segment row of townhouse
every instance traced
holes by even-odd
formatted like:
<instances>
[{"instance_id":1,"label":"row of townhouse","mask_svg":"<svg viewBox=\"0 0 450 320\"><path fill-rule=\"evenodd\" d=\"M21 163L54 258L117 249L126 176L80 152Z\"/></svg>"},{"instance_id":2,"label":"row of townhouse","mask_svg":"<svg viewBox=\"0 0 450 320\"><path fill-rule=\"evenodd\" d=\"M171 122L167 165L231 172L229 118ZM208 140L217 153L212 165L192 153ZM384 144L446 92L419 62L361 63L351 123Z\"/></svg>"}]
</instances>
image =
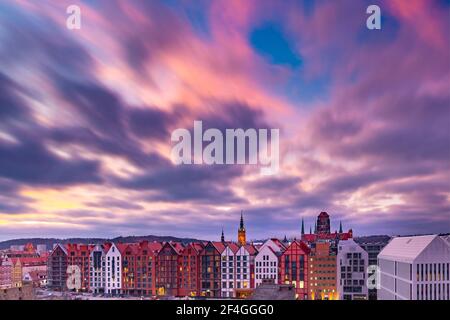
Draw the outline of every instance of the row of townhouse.
<instances>
[{"instance_id":1,"label":"row of townhouse","mask_svg":"<svg viewBox=\"0 0 450 320\"><path fill-rule=\"evenodd\" d=\"M280 282L294 285L298 299L308 299L308 259L309 247L301 241L293 241L289 245L276 239L270 239L260 246L222 241L196 242L185 245L177 242L154 242L142 241L138 243L107 243L94 245L60 244L55 246L48 259L48 287L57 290L66 290L74 288L70 284L71 279L67 272L68 266L78 266L80 279L78 290L82 291L112 295L175 296L246 297L265 279L270 279L276 283ZM69 278L69 288L67 284Z\"/></svg>"},{"instance_id":2,"label":"row of townhouse","mask_svg":"<svg viewBox=\"0 0 450 320\"><path fill-rule=\"evenodd\" d=\"M338 260L342 264L344 260L336 258L337 241L344 242L352 237L352 233L329 233L329 216L322 212L319 216L315 234L305 235L302 223L302 240L284 241L269 239L261 245L254 245L246 242L246 234L242 214L236 243L225 240L222 232L222 241L196 242L185 245L177 242L153 242L143 241L139 243L108 243L93 245L81 245L71 244L55 246L48 260L48 286L54 289L67 290L67 268L74 265L78 267L80 275L79 290L111 295L190 296L201 296L221 298L248 297L263 281L290 285L294 288L296 299L339 299L336 272ZM349 288L357 293L359 289L344 285L345 281L341 281L342 289ZM353 299L353 294L344 297ZM361 265L367 265L367 261ZM367 291L362 289L360 293Z\"/></svg>"}]
</instances>

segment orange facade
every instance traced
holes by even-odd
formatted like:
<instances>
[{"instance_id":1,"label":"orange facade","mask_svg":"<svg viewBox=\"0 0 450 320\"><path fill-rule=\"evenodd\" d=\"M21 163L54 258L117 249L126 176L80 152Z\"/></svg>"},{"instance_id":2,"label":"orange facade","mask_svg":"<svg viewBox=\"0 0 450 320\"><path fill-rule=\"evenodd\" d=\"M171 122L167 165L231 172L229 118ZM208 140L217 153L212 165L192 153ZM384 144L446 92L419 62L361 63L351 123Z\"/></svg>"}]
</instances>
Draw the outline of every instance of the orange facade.
<instances>
[{"instance_id":1,"label":"orange facade","mask_svg":"<svg viewBox=\"0 0 450 320\"><path fill-rule=\"evenodd\" d=\"M312 250L309 258L310 272L309 282L310 288L310 296L312 300L334 300L338 298L337 290L336 283L337 285L336 262L336 255L333 251L329 242L317 242L314 249Z\"/></svg>"}]
</instances>

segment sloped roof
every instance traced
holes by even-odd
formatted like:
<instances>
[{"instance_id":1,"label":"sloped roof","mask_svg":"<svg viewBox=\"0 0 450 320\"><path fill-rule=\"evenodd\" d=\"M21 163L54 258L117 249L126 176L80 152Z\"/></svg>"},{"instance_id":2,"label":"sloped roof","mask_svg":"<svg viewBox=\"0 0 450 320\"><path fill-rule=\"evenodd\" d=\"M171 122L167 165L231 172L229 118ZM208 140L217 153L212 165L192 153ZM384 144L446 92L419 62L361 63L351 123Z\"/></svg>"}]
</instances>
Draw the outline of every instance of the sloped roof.
<instances>
[{"instance_id":1,"label":"sloped roof","mask_svg":"<svg viewBox=\"0 0 450 320\"><path fill-rule=\"evenodd\" d=\"M210 243L214 246L219 253L222 253L225 249L225 244L221 242L217 241L211 241Z\"/></svg>"},{"instance_id":2,"label":"sloped roof","mask_svg":"<svg viewBox=\"0 0 450 320\"><path fill-rule=\"evenodd\" d=\"M392 239L382 250L379 254L377 258L382 258L399 260L407 262L413 262L430 244L438 235L426 235L424 236L398 237Z\"/></svg>"},{"instance_id":3,"label":"sloped roof","mask_svg":"<svg viewBox=\"0 0 450 320\"><path fill-rule=\"evenodd\" d=\"M239 246L235 243L230 242L229 244L228 242L228 246L233 253L235 253L239 250Z\"/></svg>"},{"instance_id":4,"label":"sloped roof","mask_svg":"<svg viewBox=\"0 0 450 320\"><path fill-rule=\"evenodd\" d=\"M254 255L257 254L258 251L257 250L255 247L255 246L247 244L247 245L244 246L247 251L250 255Z\"/></svg>"}]
</instances>

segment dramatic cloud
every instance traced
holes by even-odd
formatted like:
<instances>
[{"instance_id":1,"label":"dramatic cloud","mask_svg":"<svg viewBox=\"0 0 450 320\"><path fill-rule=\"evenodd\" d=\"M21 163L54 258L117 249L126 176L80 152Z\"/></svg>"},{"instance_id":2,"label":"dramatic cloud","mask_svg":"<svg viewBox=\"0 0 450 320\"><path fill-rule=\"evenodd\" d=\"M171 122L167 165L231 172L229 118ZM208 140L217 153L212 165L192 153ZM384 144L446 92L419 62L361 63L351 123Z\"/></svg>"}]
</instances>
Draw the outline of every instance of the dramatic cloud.
<instances>
[{"instance_id":1,"label":"dramatic cloud","mask_svg":"<svg viewBox=\"0 0 450 320\"><path fill-rule=\"evenodd\" d=\"M218 0L175 3L171 1L78 1L82 14L82 30L69 30L65 27L66 7L75 1L8 1L0 3L0 239L30 236L90 236L109 237L132 234L166 234L207 239L218 238L223 227L227 239L234 239L240 212L244 210L247 230L251 240L273 236L299 236L301 219L310 227L319 211L329 211L335 230L341 221L357 235L380 233L401 234L450 232L450 30L448 26L448 2L435 0L392 0L379 2L383 17L382 30L370 31L365 27L366 7L372 2ZM257 166L175 166L170 160L171 132L179 127L193 130L194 120L202 120L204 128L280 128L280 172L275 176L261 177Z\"/></svg>"}]
</instances>

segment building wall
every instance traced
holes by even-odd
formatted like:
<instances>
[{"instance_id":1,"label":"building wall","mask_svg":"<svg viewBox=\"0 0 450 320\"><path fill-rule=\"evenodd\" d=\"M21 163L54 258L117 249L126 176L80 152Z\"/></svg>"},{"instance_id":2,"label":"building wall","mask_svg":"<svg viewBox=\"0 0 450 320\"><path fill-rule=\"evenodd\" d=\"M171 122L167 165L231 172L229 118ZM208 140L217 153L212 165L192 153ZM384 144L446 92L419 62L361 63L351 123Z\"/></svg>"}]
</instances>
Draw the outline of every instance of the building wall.
<instances>
[{"instance_id":1,"label":"building wall","mask_svg":"<svg viewBox=\"0 0 450 320\"><path fill-rule=\"evenodd\" d=\"M0 300L34 300L35 296L34 289L32 284L24 284L24 285L20 287L16 287L5 289L0 289Z\"/></svg>"},{"instance_id":2,"label":"building wall","mask_svg":"<svg viewBox=\"0 0 450 320\"><path fill-rule=\"evenodd\" d=\"M215 246L210 242L205 247L200 256L201 264L201 295L208 297L221 297L221 252L217 250Z\"/></svg>"},{"instance_id":3,"label":"building wall","mask_svg":"<svg viewBox=\"0 0 450 320\"><path fill-rule=\"evenodd\" d=\"M200 295L200 257L199 253L192 243L185 248L183 250L179 258L179 264L181 272L180 286L179 293L182 296L196 296Z\"/></svg>"},{"instance_id":4,"label":"building wall","mask_svg":"<svg viewBox=\"0 0 450 320\"><path fill-rule=\"evenodd\" d=\"M303 242L293 241L279 259L280 283L287 284L291 284L294 286L296 294L296 299L303 300L309 299L309 281L308 277L309 271L308 259L309 249Z\"/></svg>"},{"instance_id":5,"label":"building wall","mask_svg":"<svg viewBox=\"0 0 450 320\"><path fill-rule=\"evenodd\" d=\"M226 298L231 297L235 297L236 279L236 258L235 254L229 246L227 246L221 255L221 278L222 276L221 285L221 296Z\"/></svg>"},{"instance_id":6,"label":"building wall","mask_svg":"<svg viewBox=\"0 0 450 320\"><path fill-rule=\"evenodd\" d=\"M386 256L379 255L378 263L380 270L380 288L377 293L379 300L450 300L450 246L441 238L436 236L432 242L414 259L407 261L402 255L385 257Z\"/></svg>"},{"instance_id":7,"label":"building wall","mask_svg":"<svg viewBox=\"0 0 450 320\"><path fill-rule=\"evenodd\" d=\"M237 252L235 256L236 256L236 284L235 289L251 289L251 256L244 246L241 246Z\"/></svg>"},{"instance_id":8,"label":"building wall","mask_svg":"<svg viewBox=\"0 0 450 320\"><path fill-rule=\"evenodd\" d=\"M377 264L377 259L378 255L388 242L387 239L384 243L384 241L379 241L369 242L359 243L359 244L368 254L368 262L369 266L376 266ZM377 290L376 288L374 289L370 289L368 290L369 296L369 300L377 300ZM374 271L370 274L368 274L368 278L370 276L375 276Z\"/></svg>"},{"instance_id":9,"label":"building wall","mask_svg":"<svg viewBox=\"0 0 450 320\"><path fill-rule=\"evenodd\" d=\"M278 256L274 252L269 245L263 245L258 253L255 258L255 288L262 284L263 280L272 279L274 283L278 283Z\"/></svg>"},{"instance_id":10,"label":"building wall","mask_svg":"<svg viewBox=\"0 0 450 320\"><path fill-rule=\"evenodd\" d=\"M22 271L22 265L19 258L16 258L16 259L15 263L13 260L12 273L11 279L12 283L12 287L22 287L22 280L23 276Z\"/></svg>"},{"instance_id":11,"label":"building wall","mask_svg":"<svg viewBox=\"0 0 450 320\"><path fill-rule=\"evenodd\" d=\"M310 294L312 300L334 300L338 298L337 289L336 259L336 255L332 249L331 251L331 246L329 242L323 242L321 243L316 243L315 248L311 253L309 260L311 270L310 273Z\"/></svg>"},{"instance_id":12,"label":"building wall","mask_svg":"<svg viewBox=\"0 0 450 320\"><path fill-rule=\"evenodd\" d=\"M12 263L10 259L6 256L2 258L0 256L0 289L6 289L12 287Z\"/></svg>"},{"instance_id":13,"label":"building wall","mask_svg":"<svg viewBox=\"0 0 450 320\"><path fill-rule=\"evenodd\" d=\"M344 300L355 300L368 299L367 277L366 273L368 265L368 256L367 252L351 239L343 241L340 241L338 245L338 252L337 256L338 270L337 268L338 279L337 283L338 289L339 299Z\"/></svg>"},{"instance_id":14,"label":"building wall","mask_svg":"<svg viewBox=\"0 0 450 320\"><path fill-rule=\"evenodd\" d=\"M179 254L170 243L166 243L162 248L158 254L157 267L157 286L160 294L170 296L179 296L179 285L180 279L179 264Z\"/></svg>"},{"instance_id":15,"label":"building wall","mask_svg":"<svg viewBox=\"0 0 450 320\"><path fill-rule=\"evenodd\" d=\"M106 281L105 290L107 294L116 295L121 294L122 282L122 259L121 254L119 250L115 244L112 244L108 251L106 255Z\"/></svg>"},{"instance_id":16,"label":"building wall","mask_svg":"<svg viewBox=\"0 0 450 320\"><path fill-rule=\"evenodd\" d=\"M80 291L88 291L89 289L90 270L89 265L90 250L92 249L92 246L81 244L67 244L67 262L68 266L74 265L79 267L81 274L81 286Z\"/></svg>"},{"instance_id":17,"label":"building wall","mask_svg":"<svg viewBox=\"0 0 450 320\"><path fill-rule=\"evenodd\" d=\"M63 291L67 289L67 282L66 284L67 278L67 254L65 250L61 245L57 245L53 250L49 256L48 261L48 266L47 270L48 274L47 279L48 277L48 287L55 290Z\"/></svg>"},{"instance_id":18,"label":"building wall","mask_svg":"<svg viewBox=\"0 0 450 320\"><path fill-rule=\"evenodd\" d=\"M100 245L96 245L90 254L89 263L90 275L90 279L89 290L94 293L104 293L105 288L106 266L106 262L105 260L106 256L102 246Z\"/></svg>"}]
</instances>

